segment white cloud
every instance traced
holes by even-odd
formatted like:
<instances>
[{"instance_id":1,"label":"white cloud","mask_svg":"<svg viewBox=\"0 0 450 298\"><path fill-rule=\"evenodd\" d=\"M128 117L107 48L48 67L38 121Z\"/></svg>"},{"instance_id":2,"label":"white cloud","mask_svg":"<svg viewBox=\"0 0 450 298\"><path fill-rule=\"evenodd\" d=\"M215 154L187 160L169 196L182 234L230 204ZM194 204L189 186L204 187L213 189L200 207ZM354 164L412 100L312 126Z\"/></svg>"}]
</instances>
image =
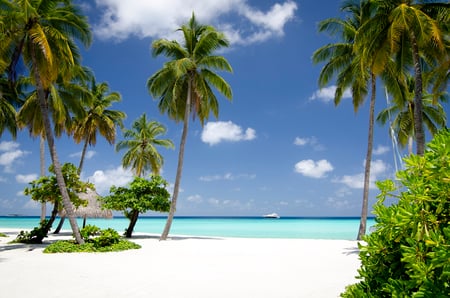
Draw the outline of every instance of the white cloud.
<instances>
[{"instance_id":1,"label":"white cloud","mask_svg":"<svg viewBox=\"0 0 450 298\"><path fill-rule=\"evenodd\" d=\"M121 166L117 167L117 168L104 171L100 170L95 171L93 175L88 177L85 179L82 178L82 180L86 180L94 184L97 192L101 195L105 195L109 194L110 187L114 185L118 187L123 186L132 181L133 175L130 170L126 170Z\"/></svg>"},{"instance_id":2,"label":"white cloud","mask_svg":"<svg viewBox=\"0 0 450 298\"><path fill-rule=\"evenodd\" d=\"M349 200L343 199L338 199L330 197L330 198L327 199L326 204L326 205L331 207L336 210L336 209L340 210L345 209L351 209L352 207L352 206Z\"/></svg>"},{"instance_id":3,"label":"white cloud","mask_svg":"<svg viewBox=\"0 0 450 298\"><path fill-rule=\"evenodd\" d=\"M309 99L312 100L318 100L327 103L334 101L335 95L336 87L337 86L333 85L332 86L326 87L316 91L313 94ZM351 91L349 90L345 90L343 95L342 97L343 99L352 97Z\"/></svg>"},{"instance_id":4,"label":"white cloud","mask_svg":"<svg viewBox=\"0 0 450 298\"><path fill-rule=\"evenodd\" d=\"M295 165L295 172L299 173L305 176L313 178L321 178L325 177L327 173L332 171L333 170L333 166L327 160L323 160L315 161L309 159L307 160L303 160L299 162Z\"/></svg>"},{"instance_id":5,"label":"white cloud","mask_svg":"<svg viewBox=\"0 0 450 298\"><path fill-rule=\"evenodd\" d=\"M274 37L283 35L285 25L294 18L297 5L294 1L288 0L283 3L276 3L266 12L257 9L248 5L246 0L165 0L144 1L140 0L96 0L96 4L102 11L99 22L93 27L97 36L106 39L123 40L131 36L158 38L174 38L174 31L189 20L193 11L201 23L211 24L226 34L232 44L246 44L264 41ZM235 23L230 23L232 18Z\"/></svg>"},{"instance_id":6,"label":"white cloud","mask_svg":"<svg viewBox=\"0 0 450 298\"><path fill-rule=\"evenodd\" d=\"M385 153L390 151L389 147L380 145L378 145L378 147L373 150L373 154L376 155L381 155Z\"/></svg>"},{"instance_id":7,"label":"white cloud","mask_svg":"<svg viewBox=\"0 0 450 298\"><path fill-rule=\"evenodd\" d=\"M381 176L385 174L388 168L388 166L381 160L375 160L371 162L371 168L369 184L369 188L372 189L376 188L375 181L379 180ZM340 178L335 180L334 182L341 183L351 188L358 189L364 189L364 172L353 175L345 175Z\"/></svg>"},{"instance_id":8,"label":"white cloud","mask_svg":"<svg viewBox=\"0 0 450 298\"><path fill-rule=\"evenodd\" d=\"M303 146L310 145L314 150L319 151L326 149L324 147L324 146L319 143L316 137L312 136L313 137L308 137L304 138L296 137L294 141L294 145L301 146Z\"/></svg>"},{"instance_id":9,"label":"white cloud","mask_svg":"<svg viewBox=\"0 0 450 298\"><path fill-rule=\"evenodd\" d=\"M201 196L197 194L195 195L194 195L187 197L187 201L194 203L201 203L203 200Z\"/></svg>"},{"instance_id":10,"label":"white cloud","mask_svg":"<svg viewBox=\"0 0 450 298\"><path fill-rule=\"evenodd\" d=\"M89 150L85 153L85 157L84 158L88 160L92 158L92 157L96 155L96 151L90 150ZM81 151L79 152L73 153L68 156L72 158L78 157L76 158L81 158L82 151L81 153Z\"/></svg>"},{"instance_id":11,"label":"white cloud","mask_svg":"<svg viewBox=\"0 0 450 298\"><path fill-rule=\"evenodd\" d=\"M1 142L0 143L0 151L11 151L15 150L20 147L20 144L16 142L10 141L3 141Z\"/></svg>"},{"instance_id":12,"label":"white cloud","mask_svg":"<svg viewBox=\"0 0 450 298\"><path fill-rule=\"evenodd\" d=\"M219 175L201 176L199 179L199 180L207 182L222 180L227 180L246 179L253 179L257 176L254 174L242 174L234 175L230 173L227 173L223 175Z\"/></svg>"},{"instance_id":13,"label":"white cloud","mask_svg":"<svg viewBox=\"0 0 450 298\"><path fill-rule=\"evenodd\" d=\"M37 179L38 177L38 175L37 174L33 174L23 175L19 174L18 176L17 174L15 178L18 183L28 183L32 181Z\"/></svg>"},{"instance_id":14,"label":"white cloud","mask_svg":"<svg viewBox=\"0 0 450 298\"><path fill-rule=\"evenodd\" d=\"M256 138L256 134L255 130L251 128L247 128L244 133L242 128L235 124L230 121L226 122L219 121L217 122L208 122L205 126L202 132L201 136L201 140L206 143L213 145L217 144L223 141L234 142L243 141L247 141L252 140Z\"/></svg>"},{"instance_id":15,"label":"white cloud","mask_svg":"<svg viewBox=\"0 0 450 298\"><path fill-rule=\"evenodd\" d=\"M23 157L29 154L31 152L20 150L19 151L20 144L19 144L15 142L1 142L0 145L0 151L4 151L4 152L0 154L0 166L3 166L5 172L13 172L13 169L14 163L18 161Z\"/></svg>"}]
</instances>

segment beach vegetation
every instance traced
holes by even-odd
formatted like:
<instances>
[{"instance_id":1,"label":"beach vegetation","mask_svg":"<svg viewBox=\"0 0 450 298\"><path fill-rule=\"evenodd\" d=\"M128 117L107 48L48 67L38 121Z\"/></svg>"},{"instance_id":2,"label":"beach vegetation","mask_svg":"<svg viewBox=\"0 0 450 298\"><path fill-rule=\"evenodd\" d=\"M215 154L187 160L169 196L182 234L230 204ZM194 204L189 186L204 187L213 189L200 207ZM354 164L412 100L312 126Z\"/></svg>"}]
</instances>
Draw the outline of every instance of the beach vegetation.
<instances>
[{"instance_id":1,"label":"beach vegetation","mask_svg":"<svg viewBox=\"0 0 450 298\"><path fill-rule=\"evenodd\" d=\"M52 203L53 207L49 220L41 221L39 228L35 228L34 232L25 232L21 235L24 237L19 237L19 242L34 243L41 243L45 236L46 237L52 226L57 216L58 212L62 211L62 197L59 190L58 181L54 175L40 177L39 179L29 182L30 186L24 189L24 195L30 195L33 200L43 203L43 202ZM90 183L81 181L78 174L76 166L70 163L66 163L62 167L63 178L66 182L67 191L72 204L75 208L86 205L88 201L79 198L78 194L81 193L86 192L88 188L94 189L94 185ZM54 166L52 164L49 168L50 173L54 173Z\"/></svg>"},{"instance_id":2,"label":"beach vegetation","mask_svg":"<svg viewBox=\"0 0 450 298\"><path fill-rule=\"evenodd\" d=\"M3 233L0 233L0 237L7 237L7 235Z\"/></svg>"},{"instance_id":3,"label":"beach vegetation","mask_svg":"<svg viewBox=\"0 0 450 298\"><path fill-rule=\"evenodd\" d=\"M161 39L155 40L152 44L152 52L153 56L165 55L170 60L147 80L147 86L149 93L155 98L159 99L158 107L160 111L176 122L182 121L183 126L179 149L177 169L170 209L166 223L160 239L165 240L168 236L176 209L177 200L179 192L184 158L184 154L190 117L197 117L203 125L211 113L217 118L219 110L219 105L214 88L227 99L232 100L232 91L230 85L216 71L232 72L231 66L223 56L215 55L216 51L229 46L229 42L223 33L208 25L199 24L193 12L191 19L177 30L183 34L183 43L173 40Z\"/></svg>"},{"instance_id":4,"label":"beach vegetation","mask_svg":"<svg viewBox=\"0 0 450 298\"><path fill-rule=\"evenodd\" d=\"M78 45L90 46L92 36L87 17L81 14L79 9L69 1L56 0L36 1L13 1L2 2L2 7L0 11L2 23L1 29L0 64L0 73L7 73L9 83L15 84L18 72L22 70L30 76L32 82L35 87L44 126L45 136L47 142L59 189L62 197L61 201L69 219L72 230L78 243L83 243L76 220L57 152L47 100L47 95L52 84L59 79L69 82L73 75L74 66L80 65L81 58Z\"/></svg>"},{"instance_id":5,"label":"beach vegetation","mask_svg":"<svg viewBox=\"0 0 450 298\"><path fill-rule=\"evenodd\" d=\"M166 127L157 121L148 121L145 113L133 122L132 129L125 129L123 132L124 140L119 141L116 146L116 151L127 149L122 159L122 164L124 168L131 168L132 171L136 176L141 177L150 170L155 174L159 174L164 162L163 156L158 152L157 145L166 148L173 148L174 146L171 140L159 138L167 132Z\"/></svg>"},{"instance_id":6,"label":"beach vegetation","mask_svg":"<svg viewBox=\"0 0 450 298\"><path fill-rule=\"evenodd\" d=\"M125 231L125 236L128 238L132 237L132 233L140 214L150 210L160 212L168 212L170 208L170 194L167 190L168 182L158 175L152 174L149 180L141 177L135 177L133 181L126 187L120 187L112 186L110 190L110 195L100 198L103 203L103 208L122 211L126 217L130 220L128 228Z\"/></svg>"},{"instance_id":7,"label":"beach vegetation","mask_svg":"<svg viewBox=\"0 0 450 298\"><path fill-rule=\"evenodd\" d=\"M83 237L85 243L81 245L72 240L63 240L57 241L49 245L44 249L43 253L62 253L85 252L105 252L120 251L132 249L138 249L142 246L122 238L116 230L109 228L103 230L93 225L89 225L79 231Z\"/></svg>"},{"instance_id":8,"label":"beach vegetation","mask_svg":"<svg viewBox=\"0 0 450 298\"><path fill-rule=\"evenodd\" d=\"M376 222L373 232L364 238L366 243L359 245L360 251L361 267L358 271L360 282L356 284L348 286L341 297L450 297L450 291L450 136L450 132L446 129L439 131L428 145L424 155L412 155L405 159L406 169L397 172L397 180L391 180L381 181L377 183L380 190L378 201L374 207ZM395 203L389 205L384 202L389 196L399 200Z\"/></svg>"}]
</instances>

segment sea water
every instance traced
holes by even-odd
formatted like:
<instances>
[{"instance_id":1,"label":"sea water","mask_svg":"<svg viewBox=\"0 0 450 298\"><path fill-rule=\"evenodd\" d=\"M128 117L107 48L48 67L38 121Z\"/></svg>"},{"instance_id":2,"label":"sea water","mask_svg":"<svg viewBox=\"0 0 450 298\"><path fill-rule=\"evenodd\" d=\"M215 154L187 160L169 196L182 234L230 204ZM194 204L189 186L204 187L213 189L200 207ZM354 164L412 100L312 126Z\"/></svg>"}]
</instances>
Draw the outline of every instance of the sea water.
<instances>
[{"instance_id":1,"label":"sea water","mask_svg":"<svg viewBox=\"0 0 450 298\"><path fill-rule=\"evenodd\" d=\"M275 219L256 217L175 217L170 231L171 235L222 237L269 238L323 239L355 240L358 232L360 220L359 218L316 218L290 217ZM153 234L159 235L163 231L166 221L166 217L140 217L137 222L133 232ZM0 228L31 229L39 225L39 217L18 217L0 217ZM95 225L103 229L112 228L120 232L124 231L128 227L129 219L122 217L115 217L112 219L87 219L87 224ZM367 224L367 232L375 223L374 218L369 218ZM62 229L70 231L70 225L67 219ZM78 219L79 226L82 226L82 219ZM58 217L54 224L54 229L59 221Z\"/></svg>"}]
</instances>

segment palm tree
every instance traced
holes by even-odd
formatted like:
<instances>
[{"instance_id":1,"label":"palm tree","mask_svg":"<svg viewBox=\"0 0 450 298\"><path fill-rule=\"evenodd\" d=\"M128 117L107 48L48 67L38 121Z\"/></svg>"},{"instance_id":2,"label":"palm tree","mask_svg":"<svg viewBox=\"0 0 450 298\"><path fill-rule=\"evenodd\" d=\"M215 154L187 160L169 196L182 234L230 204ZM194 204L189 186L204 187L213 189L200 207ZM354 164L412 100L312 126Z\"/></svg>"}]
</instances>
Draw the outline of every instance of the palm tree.
<instances>
[{"instance_id":1,"label":"palm tree","mask_svg":"<svg viewBox=\"0 0 450 298\"><path fill-rule=\"evenodd\" d=\"M133 123L131 130L124 130L124 137L126 140L119 141L116 146L116 151L119 151L123 149L128 149L125 153L122 159L122 164L124 168L131 168L135 175L140 178L145 174L145 172L151 169L152 173L158 176L163 164L164 160L162 156L158 151L156 146L161 146L167 148L173 148L174 146L171 140L158 138L166 133L166 128L160 123L156 121L147 121L146 115L145 113ZM132 208L131 211L125 214L130 220L129 226L126 231L126 236L130 238L140 212L139 208Z\"/></svg>"},{"instance_id":2,"label":"palm tree","mask_svg":"<svg viewBox=\"0 0 450 298\"><path fill-rule=\"evenodd\" d=\"M414 138L414 78L410 75L406 76L408 88L405 93L399 94L393 98L393 104L380 112L376 120L382 124L384 124L389 121L394 133L396 134L390 137L397 139L399 144L403 147L408 146L408 150L411 155L412 151L412 142ZM439 127L446 127L446 115L443 106L438 102L434 104L432 94L424 93L423 102L422 116L425 126L433 136L438 131ZM448 94L445 92L441 92L439 98L444 102L448 101Z\"/></svg>"},{"instance_id":3,"label":"palm tree","mask_svg":"<svg viewBox=\"0 0 450 298\"><path fill-rule=\"evenodd\" d=\"M335 105L339 104L345 91L349 89L352 91L352 96L353 106L356 112L363 103L368 91L368 86L370 86L371 92L369 115L368 144L365 164L363 197L360 224L357 239L360 240L365 235L368 212L368 204L370 180L370 173L373 145L374 115L376 92L376 77L372 70L374 62L370 57L363 59L361 52L356 50L355 45L355 40L359 30L363 24L369 20L372 14L373 8L370 1L349 0L344 2L341 8L342 11L348 13L348 17L344 20L337 18L333 18L327 19L319 23L319 31L327 31L332 35L340 34L341 41L333 44L329 44L317 50L313 55L313 62L317 63L326 61L325 65L322 69L319 78L319 86L323 87L327 85L333 77L337 76L336 82Z\"/></svg>"},{"instance_id":4,"label":"palm tree","mask_svg":"<svg viewBox=\"0 0 450 298\"><path fill-rule=\"evenodd\" d=\"M63 131L69 134L72 124L71 113L80 113L82 109L81 100L86 93L79 83L91 75L88 69L81 67L75 66L72 72L74 76L73 80L69 82L65 82L60 79L50 85L48 90L45 91L46 101L54 126L55 137L60 137ZM44 125L36 90L28 93L25 97L24 103L19 110L17 114L17 123L20 128L28 127L31 137L40 137L40 173L41 177L46 175L45 156L45 136ZM21 78L21 84L30 87L31 83L31 78ZM41 211L41 220L45 219L46 209L46 203L43 201Z\"/></svg>"},{"instance_id":5,"label":"palm tree","mask_svg":"<svg viewBox=\"0 0 450 298\"><path fill-rule=\"evenodd\" d=\"M165 63L163 67L148 79L147 85L150 95L159 98L159 108L162 113L167 113L169 117L177 122L183 121L183 129L180 143L176 176L170 210L165 227L160 239L165 241L169 233L175 211L180 186L186 140L190 115L197 116L202 124L207 120L211 112L218 118L218 100L211 87L215 88L228 99L232 99L232 90L227 82L214 71L218 70L232 72L231 66L224 57L213 55L216 50L230 45L224 34L211 26L199 24L193 13L190 21L179 29L183 34L184 40L183 46L179 42L162 39L154 41L152 47L154 57L163 54L172 60Z\"/></svg>"},{"instance_id":6,"label":"palm tree","mask_svg":"<svg viewBox=\"0 0 450 298\"><path fill-rule=\"evenodd\" d=\"M10 87L11 87L6 78L2 75L0 75L0 138L4 131L8 130L14 139L17 135L16 116L16 111L14 103L16 97L15 92L11 92Z\"/></svg>"},{"instance_id":7,"label":"palm tree","mask_svg":"<svg viewBox=\"0 0 450 298\"><path fill-rule=\"evenodd\" d=\"M147 121L146 115L145 113L134 122L131 130L124 130L124 137L126 140L119 141L116 146L116 151L119 151L123 149L128 149L125 153L122 159L122 164L124 168L131 168L136 176L141 177L149 170L158 175L163 165L163 158L155 146L161 146L167 148L173 148L174 146L171 140L158 138L166 133L166 128L160 123L156 121Z\"/></svg>"},{"instance_id":8,"label":"palm tree","mask_svg":"<svg viewBox=\"0 0 450 298\"><path fill-rule=\"evenodd\" d=\"M405 68L409 63L413 69L415 82L414 99L414 133L416 140L416 150L418 155L423 155L425 147L425 136L423 127L422 96L423 91L422 68L423 63L439 65L436 61L440 61L444 63L447 56L445 49L445 38L443 34L442 25L432 17L433 11L444 10L448 16L449 3L445 3L405 0L372 0L376 7L376 12L370 20L361 27L356 43L359 48L364 48L366 53L370 55L377 52L378 66L373 69L376 75L383 72L390 56L397 54L400 58L405 58L405 54L409 52L411 63L401 62ZM380 48L380 44L385 45Z\"/></svg>"},{"instance_id":9,"label":"palm tree","mask_svg":"<svg viewBox=\"0 0 450 298\"><path fill-rule=\"evenodd\" d=\"M126 116L125 112L107 109L115 102L119 102L121 98L120 94L116 92L109 92L109 85L105 82L96 85L95 79L92 79L90 86L90 98L86 101L84 106L85 110L83 114L75 118L73 131L74 133L74 139L77 144L84 140L84 144L78 169L78 174L81 173L87 148L88 145L93 146L96 144L97 138L97 133L103 136L110 144L114 144L116 137L116 126L123 127L123 123L122 121Z\"/></svg>"},{"instance_id":10,"label":"palm tree","mask_svg":"<svg viewBox=\"0 0 450 298\"><path fill-rule=\"evenodd\" d=\"M8 44L1 47L9 49L10 56L8 70L12 81L14 77L14 72L17 67L19 59L23 57L24 65L28 68L37 92L37 96L43 120L46 137L59 188L61 192L63 205L69 218L75 238L78 243L84 243L74 216L73 209L63 176L54 140L54 136L50 121L45 92L59 76L66 81L70 80L72 67L79 64L79 54L77 48L76 41L87 46L91 41L91 34L86 17L81 15L77 8L68 1L58 0L34 1L10 1L10 6L1 13L12 19L11 23L15 27L8 27L6 32Z\"/></svg>"}]
</instances>

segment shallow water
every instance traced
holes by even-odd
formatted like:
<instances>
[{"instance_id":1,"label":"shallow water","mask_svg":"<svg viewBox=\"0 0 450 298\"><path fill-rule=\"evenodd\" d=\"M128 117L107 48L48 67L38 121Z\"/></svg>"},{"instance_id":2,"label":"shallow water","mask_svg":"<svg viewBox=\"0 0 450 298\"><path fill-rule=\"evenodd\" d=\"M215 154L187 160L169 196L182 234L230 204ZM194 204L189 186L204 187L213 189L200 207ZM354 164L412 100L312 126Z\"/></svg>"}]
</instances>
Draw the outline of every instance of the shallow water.
<instances>
[{"instance_id":1,"label":"shallow water","mask_svg":"<svg viewBox=\"0 0 450 298\"><path fill-rule=\"evenodd\" d=\"M359 218L302 218L294 217L275 219L268 219L260 217L175 217L169 234L174 235L204 236L225 237L268 238L321 239L330 239L355 240L359 227ZM166 217L140 217L133 232L138 232L154 234L160 234L164 227L166 221ZM39 217L0 217L0 228L32 229L34 227L39 225ZM101 228L112 228L120 232L124 231L128 225L128 219L121 217L116 217L113 219L88 219L87 224L95 225ZM367 224L367 230L369 233L369 228L375 224L375 220L372 217ZM62 229L70 230L70 226L67 219ZM82 219L78 219L79 226L82 226ZM58 218L54 225L55 228L59 220Z\"/></svg>"}]
</instances>

